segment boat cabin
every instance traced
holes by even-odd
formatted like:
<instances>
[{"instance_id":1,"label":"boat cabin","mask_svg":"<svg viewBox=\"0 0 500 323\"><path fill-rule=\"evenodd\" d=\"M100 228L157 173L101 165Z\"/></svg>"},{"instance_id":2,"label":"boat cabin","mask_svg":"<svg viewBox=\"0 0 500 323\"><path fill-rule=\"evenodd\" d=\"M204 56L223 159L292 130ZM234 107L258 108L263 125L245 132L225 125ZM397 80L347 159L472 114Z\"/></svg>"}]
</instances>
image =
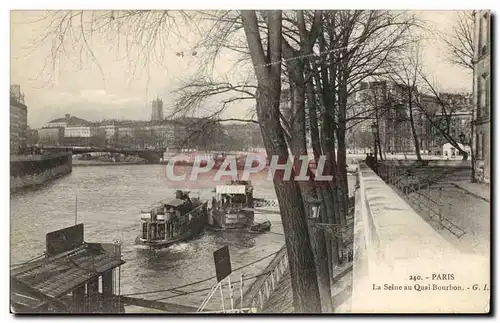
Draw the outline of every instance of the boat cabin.
<instances>
[{"instance_id":1,"label":"boat cabin","mask_svg":"<svg viewBox=\"0 0 500 323\"><path fill-rule=\"evenodd\" d=\"M253 188L249 182L241 181L233 181L226 185L217 185L215 191L215 196L213 197L212 204L211 217L208 223L222 229L240 229L252 226L253 224L254 217L253 200Z\"/></svg>"},{"instance_id":2,"label":"boat cabin","mask_svg":"<svg viewBox=\"0 0 500 323\"><path fill-rule=\"evenodd\" d=\"M176 198L166 202L162 202L154 207L148 212L144 212L141 214L142 234L141 239L145 241L157 241L174 239L181 234L186 231L192 216L189 212L191 208L191 201Z\"/></svg>"},{"instance_id":3,"label":"boat cabin","mask_svg":"<svg viewBox=\"0 0 500 323\"><path fill-rule=\"evenodd\" d=\"M183 215L184 213L186 201L179 199L173 199L163 204L156 206L148 213L142 213L141 219L142 227L142 239L146 241L165 240L173 239L174 238L186 230L187 225L191 219L191 214Z\"/></svg>"},{"instance_id":4,"label":"boat cabin","mask_svg":"<svg viewBox=\"0 0 500 323\"><path fill-rule=\"evenodd\" d=\"M249 182L245 181L233 181L226 185L217 185L215 191L215 204L211 207L218 209L234 209L253 208L253 188Z\"/></svg>"}]
</instances>

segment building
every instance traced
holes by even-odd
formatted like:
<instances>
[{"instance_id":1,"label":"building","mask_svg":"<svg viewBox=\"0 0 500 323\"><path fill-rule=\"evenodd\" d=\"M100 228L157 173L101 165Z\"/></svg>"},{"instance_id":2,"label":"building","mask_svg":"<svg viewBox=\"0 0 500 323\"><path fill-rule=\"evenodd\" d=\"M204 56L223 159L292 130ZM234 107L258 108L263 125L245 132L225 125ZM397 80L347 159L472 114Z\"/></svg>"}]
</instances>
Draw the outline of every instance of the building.
<instances>
[{"instance_id":1,"label":"building","mask_svg":"<svg viewBox=\"0 0 500 323\"><path fill-rule=\"evenodd\" d=\"M448 159L455 159L462 158L460 152L454 147L449 143L447 143L442 146L442 154L443 158ZM470 155L471 151L471 149L469 145L464 145L459 143L458 146L464 151L468 154Z\"/></svg>"},{"instance_id":2,"label":"building","mask_svg":"<svg viewBox=\"0 0 500 323\"><path fill-rule=\"evenodd\" d=\"M19 85L11 85L10 88L10 154L18 154L23 151L27 144L27 132L28 128L27 121L27 106L25 105L24 94L21 93Z\"/></svg>"},{"instance_id":3,"label":"building","mask_svg":"<svg viewBox=\"0 0 500 323\"><path fill-rule=\"evenodd\" d=\"M152 108L151 121L159 121L163 120L163 101L159 98L158 98L152 101Z\"/></svg>"},{"instance_id":4,"label":"building","mask_svg":"<svg viewBox=\"0 0 500 323\"><path fill-rule=\"evenodd\" d=\"M349 130L347 136L350 150L365 150L374 146L374 140L371 127L374 122L378 127L378 141L381 145L383 153L415 153L415 140L411 126L410 111L407 85L386 81L377 81L375 82L361 82L359 89L353 95L354 99L347 112L348 126ZM412 110L413 123L421 154L427 154L442 155L442 145L448 142L442 131L446 132L458 143L466 144L470 143L471 137L472 106L471 95L467 93L440 93L438 98L433 94L425 94L415 90L412 99Z\"/></svg>"},{"instance_id":5,"label":"building","mask_svg":"<svg viewBox=\"0 0 500 323\"><path fill-rule=\"evenodd\" d=\"M64 136L67 137L81 137L85 138L90 137L97 136L99 132L99 128L91 126L69 126L71 127L66 127L64 130Z\"/></svg>"},{"instance_id":6,"label":"building","mask_svg":"<svg viewBox=\"0 0 500 323\"><path fill-rule=\"evenodd\" d=\"M113 146L118 142L118 126L115 124L110 124L106 125L102 125L98 126L104 133L105 143L106 145Z\"/></svg>"},{"instance_id":7,"label":"building","mask_svg":"<svg viewBox=\"0 0 500 323\"><path fill-rule=\"evenodd\" d=\"M473 67L474 83L473 87L474 113L474 125L473 148L476 160L475 166L476 170L476 179L488 183L490 182L490 136L491 132L490 128L491 104L490 96L491 76L490 58L491 46L491 17L491 12L488 10L479 10L474 12L474 50Z\"/></svg>"},{"instance_id":8,"label":"building","mask_svg":"<svg viewBox=\"0 0 500 323\"><path fill-rule=\"evenodd\" d=\"M64 137L65 129L62 127L46 127L38 130L38 143L45 145L53 146L62 145L64 142Z\"/></svg>"},{"instance_id":9,"label":"building","mask_svg":"<svg viewBox=\"0 0 500 323\"><path fill-rule=\"evenodd\" d=\"M71 114L65 114L65 117L56 119L53 120L48 122L46 126L49 127L61 127L65 128L75 126L80 126L89 125L89 122L81 118L74 116L69 115Z\"/></svg>"},{"instance_id":10,"label":"building","mask_svg":"<svg viewBox=\"0 0 500 323\"><path fill-rule=\"evenodd\" d=\"M405 94L403 86L394 82L382 81L375 81L371 82L361 82L359 88L354 94L354 99L349 101L349 107L346 112L348 121L347 128L353 127L346 137L350 149L363 151L374 147L374 140L371 128L372 124L376 124L378 129L378 137L376 141L380 143L383 152L390 153L410 153L414 152L414 144L408 120L408 103L404 99ZM419 119L421 118L414 109L414 119Z\"/></svg>"},{"instance_id":11,"label":"building","mask_svg":"<svg viewBox=\"0 0 500 323\"><path fill-rule=\"evenodd\" d=\"M37 144L39 142L38 129L30 129L28 126L27 145L28 146L33 146Z\"/></svg>"},{"instance_id":12,"label":"building","mask_svg":"<svg viewBox=\"0 0 500 323\"><path fill-rule=\"evenodd\" d=\"M66 114L64 118L55 119L47 123L47 128L64 128L64 134L63 145L70 146L103 146L105 142L105 130L100 128L84 119Z\"/></svg>"},{"instance_id":13,"label":"building","mask_svg":"<svg viewBox=\"0 0 500 323\"><path fill-rule=\"evenodd\" d=\"M136 126L119 126L117 130L117 134L118 146L123 147L128 147L132 148L136 146L135 145Z\"/></svg>"},{"instance_id":14,"label":"building","mask_svg":"<svg viewBox=\"0 0 500 323\"><path fill-rule=\"evenodd\" d=\"M422 148L428 150L433 155L442 155L442 146L449 141L443 135L441 129L449 134L457 143L466 144L470 144L471 140L472 102L470 93L440 93L438 98L434 95L428 95L424 94L420 95L419 103L425 110L429 118L425 117L422 121L423 123L419 128L421 132L420 137L422 141Z\"/></svg>"}]
</instances>

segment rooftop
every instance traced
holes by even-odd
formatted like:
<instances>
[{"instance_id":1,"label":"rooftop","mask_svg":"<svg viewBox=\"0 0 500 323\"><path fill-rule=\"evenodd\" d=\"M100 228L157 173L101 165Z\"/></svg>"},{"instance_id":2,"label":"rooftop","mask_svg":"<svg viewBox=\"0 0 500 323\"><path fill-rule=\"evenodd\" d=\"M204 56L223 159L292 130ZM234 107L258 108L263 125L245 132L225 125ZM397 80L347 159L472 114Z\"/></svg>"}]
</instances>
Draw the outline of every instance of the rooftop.
<instances>
[{"instance_id":1,"label":"rooftop","mask_svg":"<svg viewBox=\"0 0 500 323\"><path fill-rule=\"evenodd\" d=\"M99 277L104 272L119 266L124 263L119 254L115 255L112 251L115 245L110 244L86 243L72 251L55 257L42 259L11 269L11 280L20 288L13 288L11 296L13 302L29 302L29 307L34 308L44 303L46 299L58 298L66 294L82 284L95 277Z\"/></svg>"},{"instance_id":2,"label":"rooftop","mask_svg":"<svg viewBox=\"0 0 500 323\"><path fill-rule=\"evenodd\" d=\"M88 121L78 117L69 115L70 114L66 114L66 116L62 118L55 119L51 121L49 121L49 124L54 123L59 123L64 122L68 125L66 126L86 126L90 124Z\"/></svg>"},{"instance_id":3,"label":"rooftop","mask_svg":"<svg viewBox=\"0 0 500 323\"><path fill-rule=\"evenodd\" d=\"M11 303L34 310L49 302L55 301L57 305L57 299L67 294L88 281L100 276L105 272L126 263L121 259L121 251L120 246L109 243L85 243L83 237L83 223L75 226L52 232L47 234L47 250L43 258L26 262L10 269L11 285Z\"/></svg>"}]
</instances>

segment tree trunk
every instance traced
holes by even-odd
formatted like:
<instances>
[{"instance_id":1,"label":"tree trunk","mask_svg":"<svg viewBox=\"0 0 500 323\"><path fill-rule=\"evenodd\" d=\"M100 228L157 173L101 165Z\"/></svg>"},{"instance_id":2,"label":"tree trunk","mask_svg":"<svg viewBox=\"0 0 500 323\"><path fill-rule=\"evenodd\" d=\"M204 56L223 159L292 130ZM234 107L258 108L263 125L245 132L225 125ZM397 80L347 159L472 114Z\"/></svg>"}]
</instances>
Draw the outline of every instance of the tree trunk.
<instances>
[{"instance_id":1,"label":"tree trunk","mask_svg":"<svg viewBox=\"0 0 500 323\"><path fill-rule=\"evenodd\" d=\"M295 158L295 168L298 172L301 169L303 161L299 159L302 156L307 155L305 105L305 91L304 64L296 61L287 64L288 75L290 80L291 94L291 120L289 120L291 131L291 150ZM322 310L328 312L333 312L331 294L327 247L323 230L314 226L316 219L309 219L309 229L311 246L313 251L318 278L318 285L321 298ZM311 200L318 200L316 191L314 185L314 176L308 167L308 174L310 181L299 181L299 186L301 190L307 215L312 207ZM284 56L284 60L292 57Z\"/></svg>"},{"instance_id":2,"label":"tree trunk","mask_svg":"<svg viewBox=\"0 0 500 323\"><path fill-rule=\"evenodd\" d=\"M330 224L340 224L341 222L339 199L338 181L336 174L337 166L335 150L335 133L334 124L335 120L334 116L335 112L335 84L330 82L336 79L336 66L331 64L330 68L323 65L320 71L320 75L315 74L316 84L321 90L322 103L321 116L321 144L323 153L326 157L325 170L325 175L333 175L333 180L327 185L322 185L321 187L323 198L324 199ZM333 275L333 268L340 264L339 249L341 245L339 237L329 236L331 243L331 258L330 262L331 270L331 275ZM325 52L324 39L320 39L320 51Z\"/></svg>"},{"instance_id":3,"label":"tree trunk","mask_svg":"<svg viewBox=\"0 0 500 323\"><path fill-rule=\"evenodd\" d=\"M418 161L422 161L422 159L420 153L420 145L415 127L413 115L413 111L412 96L411 91L409 94L409 102L408 100L409 108L409 112L410 124L413 138L414 142L416 156Z\"/></svg>"},{"instance_id":4,"label":"tree trunk","mask_svg":"<svg viewBox=\"0 0 500 323\"><path fill-rule=\"evenodd\" d=\"M340 81L339 93L338 116L337 139L337 158L338 166L337 171L339 179L340 197L340 213L341 224L345 226L348 207L348 185L347 172L346 149L345 137L346 129L346 119L347 97L347 83L345 82L348 76L346 72L343 72Z\"/></svg>"},{"instance_id":5,"label":"tree trunk","mask_svg":"<svg viewBox=\"0 0 500 323\"><path fill-rule=\"evenodd\" d=\"M379 121L380 119L378 111L378 109L375 110L375 115L376 133L376 139L378 146L378 153L380 157L379 161L380 160L384 160L384 157L382 151L380 136L380 126L379 128L380 123ZM375 156L377 153L377 151L375 151Z\"/></svg>"},{"instance_id":6,"label":"tree trunk","mask_svg":"<svg viewBox=\"0 0 500 323\"><path fill-rule=\"evenodd\" d=\"M264 54L255 11L241 11L243 25L258 84L256 96L257 114L265 147L268 157L278 156L281 163L287 162L289 155L280 121L280 113L279 109L281 92L281 46L282 34L281 11L268 11L268 54ZM321 312L321 308L315 264L309 238L308 225L301 194L298 184L294 181L295 171L292 169L292 180L280 178L278 172L274 175L273 181L280 209L284 231L287 250L293 295L294 310L298 312L307 313Z\"/></svg>"},{"instance_id":7,"label":"tree trunk","mask_svg":"<svg viewBox=\"0 0 500 323\"><path fill-rule=\"evenodd\" d=\"M317 94L318 101L321 107L320 112L322 125L320 133L319 128L319 121L313 116L311 120L317 120L311 124L311 132L312 145L315 156L318 160L320 155L325 155L327 158L325 165L327 175L332 175L332 165L331 156L326 155L325 137L328 136L328 131L324 129L325 109L325 98L328 94L321 87L322 82L321 79L326 80L325 86L328 86L328 72L323 69L320 76L317 69L315 68L313 75L316 85L318 89ZM335 198L334 186L333 182L327 183L316 183L317 194L323 201L321 214L319 215L325 217L321 220L325 223L333 224L337 223L336 219ZM330 273L333 274L333 268L340 263L337 241L335 238L325 233L325 238L327 246ZM308 94L314 93L314 88L308 90ZM329 123L326 127L333 131ZM316 96L310 100L314 103ZM334 134L332 132L330 136Z\"/></svg>"},{"instance_id":8,"label":"tree trunk","mask_svg":"<svg viewBox=\"0 0 500 323\"><path fill-rule=\"evenodd\" d=\"M316 240L316 247L312 246L315 250L316 260L316 265L318 277L319 288L322 301L322 310L325 312L333 312L330 283L330 263L329 259L332 259L330 246L332 246L331 239L327 239L323 230L318 230L310 227L311 237L311 244L314 245L313 240ZM317 165L320 155L321 157L321 147L319 139L319 135L317 113L317 103L314 92L312 80L309 80L306 84L306 88L309 117L309 126L311 137L311 145L313 149L314 158ZM326 205L320 188L315 185L316 189L316 195L321 201L319 221L323 223L329 223L326 213Z\"/></svg>"},{"instance_id":9,"label":"tree trunk","mask_svg":"<svg viewBox=\"0 0 500 323\"><path fill-rule=\"evenodd\" d=\"M313 149L313 155L317 163L322 153L320 140L319 129L317 114L317 102L314 91L314 86L312 80L309 80L306 84L306 89L308 106L309 116L309 125L311 140L311 145Z\"/></svg>"},{"instance_id":10,"label":"tree trunk","mask_svg":"<svg viewBox=\"0 0 500 323\"><path fill-rule=\"evenodd\" d=\"M323 195L328 211L330 211L333 218L331 224L342 224L342 220L340 202L340 197L339 180L337 172L337 164L335 150L335 132L333 128L334 119L333 114L333 97L326 96L325 101L328 105L323 108L322 115L322 125L321 129L322 137L322 147L323 151L326 156L325 172L324 175L333 175L333 180L327 185L323 186ZM332 265L336 266L340 264L339 249L341 245L339 237L331 237L332 241Z\"/></svg>"},{"instance_id":11,"label":"tree trunk","mask_svg":"<svg viewBox=\"0 0 500 323\"><path fill-rule=\"evenodd\" d=\"M315 257L315 262L317 270L322 274L318 276L319 289L321 297L322 313L332 313L334 309L332 301L331 292L328 262L324 261L325 259L319 257ZM314 253L317 255L327 254L326 247L327 247L325 243L323 229L314 225L321 222L321 218L309 218L309 231L311 238L311 245Z\"/></svg>"}]
</instances>

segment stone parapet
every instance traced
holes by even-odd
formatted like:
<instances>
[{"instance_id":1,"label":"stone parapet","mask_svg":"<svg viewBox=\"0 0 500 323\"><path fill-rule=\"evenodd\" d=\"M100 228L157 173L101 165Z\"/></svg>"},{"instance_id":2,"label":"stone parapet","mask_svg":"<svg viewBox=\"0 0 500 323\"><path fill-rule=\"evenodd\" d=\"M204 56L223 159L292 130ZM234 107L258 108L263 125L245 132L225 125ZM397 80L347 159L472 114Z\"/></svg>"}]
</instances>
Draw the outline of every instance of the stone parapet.
<instances>
[{"instance_id":1,"label":"stone parapet","mask_svg":"<svg viewBox=\"0 0 500 323\"><path fill-rule=\"evenodd\" d=\"M11 161L10 187L11 191L26 187L40 185L48 181L68 174L72 172L72 157L71 153L59 153L43 156L39 156L24 158L25 159L18 157Z\"/></svg>"}]
</instances>

